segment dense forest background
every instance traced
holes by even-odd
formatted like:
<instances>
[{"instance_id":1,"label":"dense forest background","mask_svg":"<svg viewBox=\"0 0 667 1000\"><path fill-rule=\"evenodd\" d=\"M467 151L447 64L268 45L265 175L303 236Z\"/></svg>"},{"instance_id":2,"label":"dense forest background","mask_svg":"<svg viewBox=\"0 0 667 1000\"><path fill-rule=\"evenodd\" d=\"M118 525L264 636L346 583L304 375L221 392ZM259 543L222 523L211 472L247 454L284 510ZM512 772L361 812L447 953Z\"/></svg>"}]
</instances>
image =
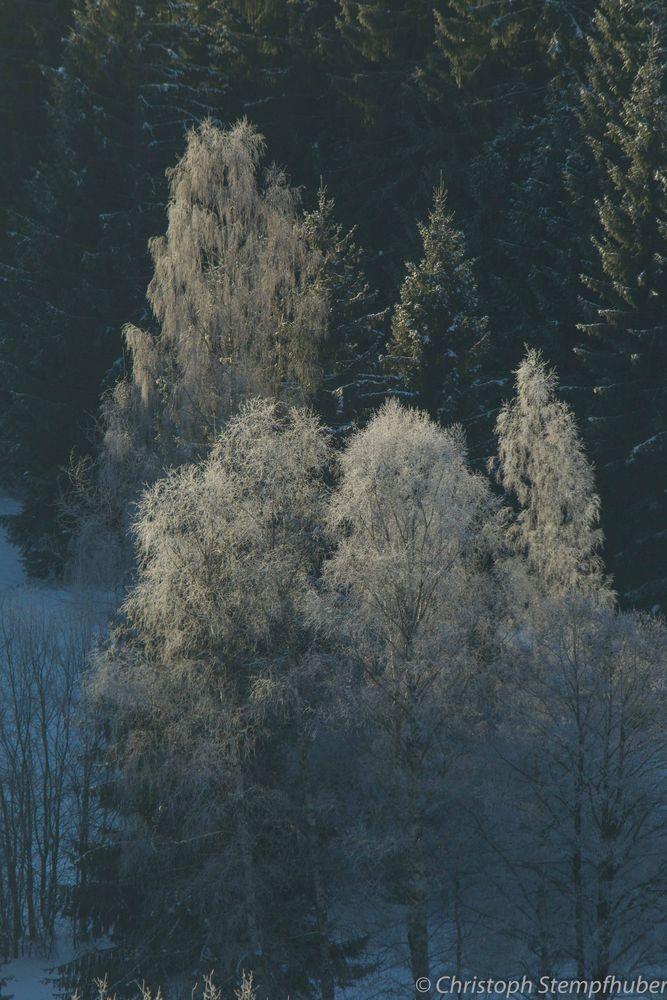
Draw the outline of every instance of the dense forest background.
<instances>
[{"instance_id":1,"label":"dense forest background","mask_svg":"<svg viewBox=\"0 0 667 1000\"><path fill-rule=\"evenodd\" d=\"M541 348L562 377L562 391L579 418L603 500L606 562L625 604L651 608L665 607L665 448L667 441L663 304L666 250L664 5L639 0L488 2L397 3L306 0L302 2L89 2L2 0L2 306L0 352L2 371L0 443L4 481L20 488L25 510L12 529L34 573L61 572L69 529L57 510L70 453L88 454L96 448L98 399L127 368L121 332L125 322L151 325L144 296L152 270L147 240L165 231L166 169L183 153L186 129L208 118L227 125L246 115L266 138L269 155L301 190L305 208L314 210L322 183L345 232L353 227L384 326L373 346L376 366L386 380L407 378L399 341L391 344L392 317L405 288L405 263L425 255L417 224L428 219L435 187L444 186L464 259L470 262L478 319L488 317L487 347L457 418L467 421L477 458L490 450L488 428L526 344ZM421 374L446 355L448 323L437 321ZM439 408L428 385L408 386L419 397L437 417ZM443 297L461 261L443 259Z\"/></svg>"}]
</instances>

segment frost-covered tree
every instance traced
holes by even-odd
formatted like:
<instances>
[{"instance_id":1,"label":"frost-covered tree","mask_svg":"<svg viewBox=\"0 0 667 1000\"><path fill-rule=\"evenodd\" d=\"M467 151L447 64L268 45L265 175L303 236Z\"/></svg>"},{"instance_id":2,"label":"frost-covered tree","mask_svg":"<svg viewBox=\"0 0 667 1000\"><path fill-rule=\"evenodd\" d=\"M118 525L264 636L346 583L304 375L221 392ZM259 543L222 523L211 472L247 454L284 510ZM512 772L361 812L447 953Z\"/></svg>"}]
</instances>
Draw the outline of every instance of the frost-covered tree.
<instances>
[{"instance_id":1,"label":"frost-covered tree","mask_svg":"<svg viewBox=\"0 0 667 1000\"><path fill-rule=\"evenodd\" d=\"M369 777L366 804L377 834L373 862L379 866L385 898L401 906L405 915L412 978L429 975L430 919L438 892L438 881L451 858L442 860L437 817L445 811L447 776L478 722L478 700L488 648L488 593L480 570L493 545L493 507L487 483L469 471L461 434L437 427L425 413L404 409L393 399L354 437L340 458L340 481L330 503L329 525L337 546L325 567L326 590L320 610L320 625L359 678L349 689L348 713L360 739Z\"/></svg>"},{"instance_id":2,"label":"frost-covered tree","mask_svg":"<svg viewBox=\"0 0 667 1000\"><path fill-rule=\"evenodd\" d=\"M315 417L302 410L288 408L283 415L278 403L253 399L227 425L206 461L171 472L140 499L134 531L138 546L139 578L124 606L130 621L166 659L192 655L205 648L219 649L230 662L237 652L270 651L270 635L285 600L294 601L298 586L305 586L312 560L321 542L317 528L322 499L320 479L327 459L327 444ZM214 581L227 581L224 587L213 585Z\"/></svg>"},{"instance_id":3,"label":"frost-covered tree","mask_svg":"<svg viewBox=\"0 0 667 1000\"><path fill-rule=\"evenodd\" d=\"M256 968L263 991L283 978L306 994L317 980L322 996L331 1000L336 977L346 968L350 950L334 933L330 912L331 877L326 845L331 836L326 783L312 773L316 719L326 703L326 687L310 654L303 604L322 554L324 485L328 448L322 429L311 413L256 399L231 418L206 461L176 469L150 489L140 500L135 528L139 566L137 580L124 605L126 623L97 661L94 685L97 718L108 720L118 772L111 790L123 818L118 833L125 844L123 867L138 888L130 904L116 899L108 916L123 960L133 959L155 975L186 968L204 946L220 968L233 971L241 960ZM118 908L127 916L116 924Z\"/></svg>"},{"instance_id":4,"label":"frost-covered tree","mask_svg":"<svg viewBox=\"0 0 667 1000\"><path fill-rule=\"evenodd\" d=\"M510 635L493 770L497 803L491 835L498 846L498 865L492 875L487 898L496 899L505 891L497 927L521 946L515 960L531 969L555 973L566 962L574 963L578 977L604 980L606 974L627 974L658 961L667 917L661 897L666 880L665 849L667 830L664 813L666 744L661 719L665 709L667 640L663 623L617 613L579 596L543 602L540 613ZM514 891L521 903L507 905Z\"/></svg>"},{"instance_id":5,"label":"frost-covered tree","mask_svg":"<svg viewBox=\"0 0 667 1000\"><path fill-rule=\"evenodd\" d=\"M131 373L119 382L101 406L104 434L95 481L97 520L84 517L79 537L90 537L106 518L106 530L122 531L128 507L144 483L154 481L164 468L205 455L219 432L245 399L258 395L296 401L330 398L323 406L335 422L351 415L348 405L354 407L354 371L344 388L346 369L362 362L378 318L370 310L371 296L360 272L359 251L332 218L333 205L323 194L315 211L303 213L298 193L275 167L263 169L264 141L255 128L245 120L224 131L209 122L190 132L184 155L171 172L167 235L151 242L154 272L147 294L158 328L157 334L129 325L124 333ZM340 413L330 400L342 398Z\"/></svg>"},{"instance_id":6,"label":"frost-covered tree","mask_svg":"<svg viewBox=\"0 0 667 1000\"><path fill-rule=\"evenodd\" d=\"M341 334L342 317L334 315L334 330L329 330L332 312L362 303L367 287L359 281L356 252L331 220L331 205L323 200L317 212L303 218L298 194L276 168L263 169L264 141L253 126L245 120L224 131L209 123L190 133L186 153L170 173L171 195L166 236L151 242L155 270L147 295L160 330L157 338L133 327L127 331L127 346L132 359L132 397L152 429L164 458L191 457L206 448L242 400L256 394L310 400L323 379L320 352L332 333ZM118 406L122 409L126 388L121 387ZM327 344L333 351L341 344ZM133 413L132 423L141 423Z\"/></svg>"},{"instance_id":7,"label":"frost-covered tree","mask_svg":"<svg viewBox=\"0 0 667 1000\"><path fill-rule=\"evenodd\" d=\"M299 296L298 265L303 253L296 236L298 197L278 171L261 172L264 140L245 120L225 132L208 123L190 133L185 154L171 172L167 234L151 242L154 271L147 296L159 328L159 337L133 327L125 333L132 366L131 393L122 383L117 395L118 408L124 409L127 396L134 405L129 417L130 426L148 426L149 443L167 462L192 458L208 446L243 397L259 394L272 395L291 371L291 349L307 313L308 327L316 332L322 325L311 312L318 305ZM301 358L301 375L308 367L308 359Z\"/></svg>"},{"instance_id":8,"label":"frost-covered tree","mask_svg":"<svg viewBox=\"0 0 667 1000\"><path fill-rule=\"evenodd\" d=\"M526 557L528 567L543 593L562 594L573 592L606 592L601 574L599 512L600 504L595 488L594 476L579 436L574 415L567 405L557 398L557 379L538 351L531 349L516 372L516 397L505 404L497 420L498 455L496 467L500 484L518 503L519 511L509 533L518 551Z\"/></svg>"},{"instance_id":9,"label":"frost-covered tree","mask_svg":"<svg viewBox=\"0 0 667 1000\"><path fill-rule=\"evenodd\" d=\"M407 391L433 418L447 423L475 412L475 384L487 335L487 319L481 315L472 262L467 258L463 234L455 227L453 215L446 210L446 189L441 185L435 190L433 205L428 222L418 226L423 245L423 259L417 264L409 264L392 323L392 333L386 363L390 369L401 375Z\"/></svg>"}]
</instances>

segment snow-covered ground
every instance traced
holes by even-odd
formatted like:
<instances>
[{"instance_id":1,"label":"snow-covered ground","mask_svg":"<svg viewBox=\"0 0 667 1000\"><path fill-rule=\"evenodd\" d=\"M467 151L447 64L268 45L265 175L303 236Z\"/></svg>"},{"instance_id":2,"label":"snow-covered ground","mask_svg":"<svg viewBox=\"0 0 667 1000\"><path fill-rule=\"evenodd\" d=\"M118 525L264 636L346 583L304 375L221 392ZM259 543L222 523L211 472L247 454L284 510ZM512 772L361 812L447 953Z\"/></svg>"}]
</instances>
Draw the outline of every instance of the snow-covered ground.
<instances>
[{"instance_id":1,"label":"snow-covered ground","mask_svg":"<svg viewBox=\"0 0 667 1000\"><path fill-rule=\"evenodd\" d=\"M0 521L0 601L9 599L14 606L17 601L31 607L33 611L38 608L40 613L49 616L53 614L63 614L73 606L73 593L64 586L27 578L18 549L10 543L5 526ZM0 494L0 517L14 515L21 507L17 501Z\"/></svg>"},{"instance_id":2,"label":"snow-covered ground","mask_svg":"<svg viewBox=\"0 0 667 1000\"><path fill-rule=\"evenodd\" d=\"M49 970L56 965L67 961L71 956L71 950L65 940L53 954L49 960L39 956L21 958L4 966L0 970L0 976L8 980L2 994L12 997L16 1000L53 1000L58 996L62 996L62 992L58 993L54 992L54 984L48 981L48 976L53 975Z\"/></svg>"},{"instance_id":3,"label":"snow-covered ground","mask_svg":"<svg viewBox=\"0 0 667 1000\"><path fill-rule=\"evenodd\" d=\"M0 592L25 585L26 580L18 551L8 540L5 529L0 524ZM0 496L0 517L16 514L19 509L19 503L7 497Z\"/></svg>"}]
</instances>

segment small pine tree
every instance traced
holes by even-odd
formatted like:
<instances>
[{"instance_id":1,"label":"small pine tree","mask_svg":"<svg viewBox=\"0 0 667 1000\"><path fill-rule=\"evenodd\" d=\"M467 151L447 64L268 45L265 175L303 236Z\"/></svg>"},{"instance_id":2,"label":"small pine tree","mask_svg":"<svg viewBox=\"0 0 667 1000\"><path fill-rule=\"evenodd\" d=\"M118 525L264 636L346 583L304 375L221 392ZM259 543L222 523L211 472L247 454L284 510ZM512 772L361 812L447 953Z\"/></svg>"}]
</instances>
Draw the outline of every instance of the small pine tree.
<instances>
[{"instance_id":1,"label":"small pine tree","mask_svg":"<svg viewBox=\"0 0 667 1000\"><path fill-rule=\"evenodd\" d=\"M487 318L481 315L472 262L467 258L463 234L455 227L453 215L447 211L445 190L442 184L434 191L434 201L428 222L418 225L424 248L423 259L417 264L409 263L393 319L387 367L399 375L403 391L409 395L435 419L448 423L474 413L475 405L471 397L480 368L480 360L487 342Z\"/></svg>"},{"instance_id":2,"label":"small pine tree","mask_svg":"<svg viewBox=\"0 0 667 1000\"><path fill-rule=\"evenodd\" d=\"M365 408L366 386L376 387L378 373L374 370L378 343L387 312L373 310L376 297L364 276L361 251L354 242L355 230L345 231L334 217L334 202L321 185L316 208L304 214L301 231L306 249L307 268L303 279L315 301L326 313L327 333L322 343L314 344L310 333L300 347L302 354L310 355L311 383L318 409L327 423L332 426L347 422Z\"/></svg>"}]
</instances>

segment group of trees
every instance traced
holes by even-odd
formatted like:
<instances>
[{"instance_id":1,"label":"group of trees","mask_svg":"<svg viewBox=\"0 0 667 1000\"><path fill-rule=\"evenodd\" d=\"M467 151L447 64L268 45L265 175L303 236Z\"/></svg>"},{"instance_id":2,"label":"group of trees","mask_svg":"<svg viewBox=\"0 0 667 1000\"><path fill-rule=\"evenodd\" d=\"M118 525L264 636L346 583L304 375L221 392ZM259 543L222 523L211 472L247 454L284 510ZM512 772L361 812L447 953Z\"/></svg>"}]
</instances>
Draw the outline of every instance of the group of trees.
<instances>
[{"instance_id":1,"label":"group of trees","mask_svg":"<svg viewBox=\"0 0 667 1000\"><path fill-rule=\"evenodd\" d=\"M90 849L99 826L99 804L92 795L93 730L82 725L84 716L82 684L84 662L94 630L91 617L55 611L36 598L30 603L7 596L2 600L0 631L0 777L0 953L3 963L23 955L26 950L51 951L58 921L66 908L78 878L77 860Z\"/></svg>"},{"instance_id":2,"label":"group of trees","mask_svg":"<svg viewBox=\"0 0 667 1000\"><path fill-rule=\"evenodd\" d=\"M157 479L166 469L205 454L242 400L257 395L313 404L341 431L375 402L386 381L375 359L383 315L374 310L374 297L364 277L353 232L345 232L335 220L333 204L322 188L315 209L304 211L299 195L278 169L264 165L264 141L245 119L225 131L209 122L189 134L186 153L170 173L167 236L150 241L155 271L147 291L155 323L153 331L127 325L124 332L128 371L104 397L101 415L101 443L93 464L76 460L70 468L72 483L64 509L76 536L70 561L90 581L101 564L102 583L108 585L114 561L122 578L128 567L123 557L133 505L143 486Z\"/></svg>"},{"instance_id":3,"label":"group of trees","mask_svg":"<svg viewBox=\"0 0 667 1000\"><path fill-rule=\"evenodd\" d=\"M556 396L556 381L538 354L530 351L517 373L516 394L499 416L496 475L510 506L499 500L490 480L470 467L461 428L442 428L425 413L390 399L340 449L310 410L277 399L249 399L228 419L205 457L173 468L140 496L134 525L137 571L110 639L93 657L89 683L91 719L104 734L105 799L117 816L108 841L85 862L85 892L76 894L80 926L112 927L113 950L89 951L69 972L71 986L109 970L118 986L142 973L151 982L178 982L211 966L229 983L245 968L254 970L259 994L334 997L336 988L368 973L379 959L373 926L405 961L404 986L433 971L554 974L571 962L581 977L599 977L659 962L665 923L666 666L667 634L661 621L618 611L600 560L599 503L572 413Z\"/></svg>"},{"instance_id":4,"label":"group of trees","mask_svg":"<svg viewBox=\"0 0 667 1000\"><path fill-rule=\"evenodd\" d=\"M3 378L0 444L5 478L24 490L24 512L12 528L35 572L62 568L68 531L56 513L69 451L94 452L96 400L122 374L122 325L146 326L143 298L151 267L146 241L161 231L170 191L163 175L183 149L185 131L208 119L227 126L247 113L268 138L271 153L303 190L305 236L298 236L299 198L279 172L259 185L264 204L255 235L281 212L302 258L266 315L289 326L290 345L280 344L272 376L313 379L319 368L325 294L300 297L299 283L321 290L318 277L301 271L338 251L337 281L347 274L354 251L338 241L357 225L380 317L362 368L375 382L380 374L443 420L465 419L475 457L492 450L491 424L525 344L542 349L561 374L598 472L606 541L604 556L625 604L651 608L664 606L666 413L664 394L665 120L665 6L652 0L465 3L459 0L404 0L388 9L375 0L324 0L302 3L191 0L185 3L91 0L72 8L66 0L2 1L4 180L0 362ZM158 271L175 265L172 239L208 240L204 233L187 235L172 213ZM341 350L350 328L346 318L329 323L328 350ZM421 235L414 222L428 216L431 191L442 182ZM150 299L157 324L169 303ZM343 227L336 236L330 198ZM205 252L237 252L219 242ZM312 240L320 244L312 261L307 248ZM316 199L322 179L330 194ZM195 183L189 194L208 199Z\"/></svg>"}]
</instances>

